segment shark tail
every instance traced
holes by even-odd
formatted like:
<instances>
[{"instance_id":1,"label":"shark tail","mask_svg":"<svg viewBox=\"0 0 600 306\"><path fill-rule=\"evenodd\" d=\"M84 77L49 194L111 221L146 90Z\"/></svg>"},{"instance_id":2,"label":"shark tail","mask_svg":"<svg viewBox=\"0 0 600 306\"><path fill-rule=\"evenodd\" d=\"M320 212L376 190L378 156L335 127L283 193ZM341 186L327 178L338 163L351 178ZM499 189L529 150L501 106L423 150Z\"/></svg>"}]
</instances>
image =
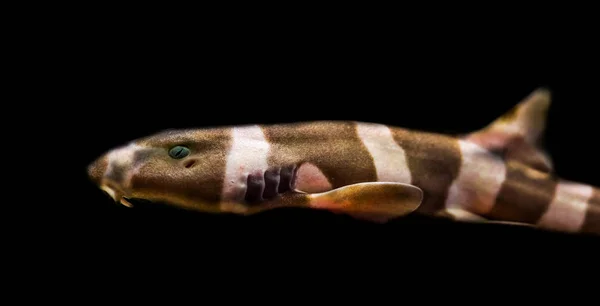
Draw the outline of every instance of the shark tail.
<instances>
[{"instance_id":1,"label":"shark tail","mask_svg":"<svg viewBox=\"0 0 600 306\"><path fill-rule=\"evenodd\" d=\"M552 196L552 198L541 217L536 222L536 226L544 229L565 232L580 233L600 235L600 189L589 185L576 182L572 182L564 180L557 180L557 185ZM531 205L531 203L521 203L524 205Z\"/></svg>"},{"instance_id":2,"label":"shark tail","mask_svg":"<svg viewBox=\"0 0 600 306\"><path fill-rule=\"evenodd\" d=\"M543 144L547 122L548 111L551 104L551 91L546 88L537 88L511 109L483 128L461 137L478 145L487 150L502 156L507 166L507 181L504 185L505 191L501 192L492 211L483 216L465 216L455 213L458 218L476 220L480 217L486 221L500 223L511 222L523 225L530 225L551 230L600 234L600 188L561 179L555 174L553 163Z\"/></svg>"}]
</instances>

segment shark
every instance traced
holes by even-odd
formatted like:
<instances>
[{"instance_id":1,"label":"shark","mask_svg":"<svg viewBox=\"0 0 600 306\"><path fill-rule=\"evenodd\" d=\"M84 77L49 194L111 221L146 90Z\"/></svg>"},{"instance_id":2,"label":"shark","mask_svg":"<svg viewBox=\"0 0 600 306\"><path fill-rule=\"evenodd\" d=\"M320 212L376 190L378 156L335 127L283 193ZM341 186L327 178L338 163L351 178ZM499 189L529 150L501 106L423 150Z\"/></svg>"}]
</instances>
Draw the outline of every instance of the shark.
<instances>
[{"instance_id":1,"label":"shark","mask_svg":"<svg viewBox=\"0 0 600 306\"><path fill-rule=\"evenodd\" d=\"M564 179L555 173L552 159L544 149L543 141L552 94L549 89L540 87L535 89L512 108L486 126L466 134L452 135L359 121L320 121L271 124L254 124L165 130L136 139L106 151L87 166L88 178L115 201L129 207L140 200L163 203L188 210L210 213L228 213L249 215L284 207L296 207L341 213L363 220L381 223L413 214L464 222L500 223L568 233L600 234L600 188L587 184Z\"/></svg>"}]
</instances>

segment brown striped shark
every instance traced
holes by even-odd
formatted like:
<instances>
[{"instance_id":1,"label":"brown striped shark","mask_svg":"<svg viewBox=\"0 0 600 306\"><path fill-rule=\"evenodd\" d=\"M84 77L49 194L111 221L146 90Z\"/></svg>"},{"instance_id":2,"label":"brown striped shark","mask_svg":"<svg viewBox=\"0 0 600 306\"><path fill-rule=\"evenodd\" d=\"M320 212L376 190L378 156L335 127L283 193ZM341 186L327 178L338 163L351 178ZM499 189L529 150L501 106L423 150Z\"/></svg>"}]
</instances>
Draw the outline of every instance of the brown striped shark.
<instances>
[{"instance_id":1,"label":"brown striped shark","mask_svg":"<svg viewBox=\"0 0 600 306\"><path fill-rule=\"evenodd\" d=\"M320 121L279 124L230 126L166 130L140 138L108 151L88 166L89 178L117 202L129 207L138 199L164 203L185 209L213 213L230 213L246 215L283 207L296 207L325 210L379 223L412 214L418 214L467 222L489 222L521 225L559 232L600 234L600 188L563 179L555 173L551 158L541 146L552 94L547 88L538 88L507 112L483 128L464 135L441 134L367 122L345 121Z\"/></svg>"}]
</instances>

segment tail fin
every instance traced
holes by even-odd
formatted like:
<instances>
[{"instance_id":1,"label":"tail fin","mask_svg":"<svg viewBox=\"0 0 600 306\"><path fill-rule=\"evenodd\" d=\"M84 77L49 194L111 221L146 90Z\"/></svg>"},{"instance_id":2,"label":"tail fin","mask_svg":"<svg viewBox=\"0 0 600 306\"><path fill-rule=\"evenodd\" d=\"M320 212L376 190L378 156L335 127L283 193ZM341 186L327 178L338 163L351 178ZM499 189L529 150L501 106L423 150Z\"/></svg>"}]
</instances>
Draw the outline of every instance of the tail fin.
<instances>
[{"instance_id":1,"label":"tail fin","mask_svg":"<svg viewBox=\"0 0 600 306\"><path fill-rule=\"evenodd\" d=\"M516 160L542 171L549 172L553 171L552 161L548 155L542 148L542 144L545 131L548 111L551 103L551 92L546 88L538 88L514 107L484 128L466 135L464 138L477 144L489 150L501 153L505 159Z\"/></svg>"}]
</instances>

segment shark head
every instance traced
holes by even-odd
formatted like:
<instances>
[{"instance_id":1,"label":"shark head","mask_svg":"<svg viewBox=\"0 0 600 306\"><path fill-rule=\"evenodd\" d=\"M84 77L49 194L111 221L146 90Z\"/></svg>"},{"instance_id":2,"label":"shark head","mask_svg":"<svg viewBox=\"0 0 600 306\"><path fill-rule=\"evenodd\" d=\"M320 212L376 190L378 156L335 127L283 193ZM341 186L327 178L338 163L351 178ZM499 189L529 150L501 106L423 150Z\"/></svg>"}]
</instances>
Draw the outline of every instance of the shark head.
<instances>
[{"instance_id":1,"label":"shark head","mask_svg":"<svg viewBox=\"0 0 600 306\"><path fill-rule=\"evenodd\" d=\"M87 169L89 177L99 188L103 190L115 201L127 206L132 206L132 200L138 199L169 203L180 207L206 211L220 211L219 206L223 184L223 174L225 167L227 149L229 145L229 138L225 129L218 129L179 130L170 130L157 133L153 135L138 139L108 151L90 164Z\"/></svg>"}]
</instances>

